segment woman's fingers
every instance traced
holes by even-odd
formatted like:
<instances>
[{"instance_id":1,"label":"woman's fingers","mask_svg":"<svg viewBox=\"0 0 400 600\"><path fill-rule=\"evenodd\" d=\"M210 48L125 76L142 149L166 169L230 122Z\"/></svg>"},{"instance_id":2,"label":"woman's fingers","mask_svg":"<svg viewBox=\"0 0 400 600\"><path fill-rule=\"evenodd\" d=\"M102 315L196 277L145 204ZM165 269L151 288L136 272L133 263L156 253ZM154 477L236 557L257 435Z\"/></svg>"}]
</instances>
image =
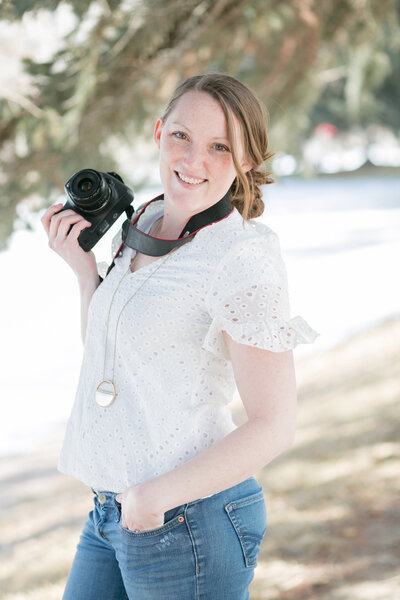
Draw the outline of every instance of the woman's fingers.
<instances>
[{"instance_id":1,"label":"woman's fingers","mask_svg":"<svg viewBox=\"0 0 400 600\"><path fill-rule=\"evenodd\" d=\"M71 241L76 239L82 229L90 225L84 217L73 211L69 210L53 215L50 221L49 236L49 245L52 247L62 244L68 239ZM77 225L79 225L77 235L73 235L70 237Z\"/></svg>"},{"instance_id":2,"label":"woman's fingers","mask_svg":"<svg viewBox=\"0 0 400 600\"><path fill-rule=\"evenodd\" d=\"M55 213L59 211L62 207L62 203L59 203L48 208L45 212L41 218L41 221L44 228L47 234L49 234L50 228L50 224L51 220Z\"/></svg>"},{"instance_id":3,"label":"woman's fingers","mask_svg":"<svg viewBox=\"0 0 400 600\"><path fill-rule=\"evenodd\" d=\"M85 218L75 213L70 215L66 215L65 217L61 218L59 225L57 234L59 237L64 238L70 235L74 232L75 226L81 225L83 226L79 229L78 236L82 228L90 226L90 224Z\"/></svg>"},{"instance_id":4,"label":"woman's fingers","mask_svg":"<svg viewBox=\"0 0 400 600\"><path fill-rule=\"evenodd\" d=\"M91 226L91 223L90 223L84 219L83 220L74 224L71 230L68 235L68 238L71 242L76 241L80 234L82 230Z\"/></svg>"},{"instance_id":5,"label":"woman's fingers","mask_svg":"<svg viewBox=\"0 0 400 600\"><path fill-rule=\"evenodd\" d=\"M143 506L139 503L135 502L135 491L133 488L129 488L123 493L121 493L116 496L116 500L120 507L119 506L122 526L131 531L153 530L163 526L165 517L164 513L155 513L149 512L147 506Z\"/></svg>"},{"instance_id":6,"label":"woman's fingers","mask_svg":"<svg viewBox=\"0 0 400 600\"><path fill-rule=\"evenodd\" d=\"M82 217L76 213L72 213L72 211L63 211L53 215L50 220L49 237L50 241L55 240L58 236L61 223L66 221L64 219L72 218L74 223L81 219Z\"/></svg>"},{"instance_id":7,"label":"woman's fingers","mask_svg":"<svg viewBox=\"0 0 400 600\"><path fill-rule=\"evenodd\" d=\"M48 244L51 249L67 262L77 276L79 280L86 280L91 277L98 283L97 267L94 253L84 251L77 240L82 230L91 226L91 223L86 220L83 216L70 209L61 212L62 204L56 204L48 209L41 218L42 224L48 236Z\"/></svg>"}]
</instances>

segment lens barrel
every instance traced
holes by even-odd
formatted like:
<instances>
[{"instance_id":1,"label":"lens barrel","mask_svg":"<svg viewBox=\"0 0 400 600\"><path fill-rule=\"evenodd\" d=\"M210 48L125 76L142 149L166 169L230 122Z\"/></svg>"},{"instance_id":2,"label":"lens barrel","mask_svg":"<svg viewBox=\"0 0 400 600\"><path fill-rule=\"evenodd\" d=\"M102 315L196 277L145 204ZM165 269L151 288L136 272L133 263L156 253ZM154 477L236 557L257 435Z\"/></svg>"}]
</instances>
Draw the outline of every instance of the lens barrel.
<instances>
[{"instance_id":1,"label":"lens barrel","mask_svg":"<svg viewBox=\"0 0 400 600\"><path fill-rule=\"evenodd\" d=\"M84 169L74 174L67 183L66 186L69 196L76 206L83 211L90 213L95 213L101 210L106 206L111 194L110 184L105 179L103 174L93 169Z\"/></svg>"}]
</instances>

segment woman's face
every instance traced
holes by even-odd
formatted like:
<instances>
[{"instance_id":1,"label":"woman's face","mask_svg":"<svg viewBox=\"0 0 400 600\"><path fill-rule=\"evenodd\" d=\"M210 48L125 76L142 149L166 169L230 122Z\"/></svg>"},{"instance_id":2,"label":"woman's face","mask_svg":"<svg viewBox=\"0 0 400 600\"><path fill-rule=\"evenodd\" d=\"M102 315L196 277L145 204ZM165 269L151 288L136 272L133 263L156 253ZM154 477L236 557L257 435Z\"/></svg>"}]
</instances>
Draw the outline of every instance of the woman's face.
<instances>
[{"instance_id":1,"label":"woman's face","mask_svg":"<svg viewBox=\"0 0 400 600\"><path fill-rule=\"evenodd\" d=\"M228 135L228 128L224 112L219 103L206 92L187 91L178 101L166 120L159 119L155 125L154 139L160 151L160 175L164 190L166 206L190 216L206 209L221 199L229 189L236 176ZM239 123L234 116L235 135L237 142L237 156L245 172L251 168L251 164L244 156Z\"/></svg>"}]
</instances>

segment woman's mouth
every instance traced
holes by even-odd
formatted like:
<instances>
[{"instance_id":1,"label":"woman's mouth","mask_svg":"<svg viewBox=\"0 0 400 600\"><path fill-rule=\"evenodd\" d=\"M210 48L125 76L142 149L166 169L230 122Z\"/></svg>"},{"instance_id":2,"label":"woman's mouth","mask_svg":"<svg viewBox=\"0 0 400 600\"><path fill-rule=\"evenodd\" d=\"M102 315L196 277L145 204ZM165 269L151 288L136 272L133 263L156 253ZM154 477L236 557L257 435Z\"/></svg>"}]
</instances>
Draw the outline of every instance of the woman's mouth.
<instances>
[{"instance_id":1,"label":"woman's mouth","mask_svg":"<svg viewBox=\"0 0 400 600\"><path fill-rule=\"evenodd\" d=\"M205 182L207 180L205 179L200 179L192 177L187 176L179 172L175 171L176 174L179 180L183 181L185 183L193 185L200 185L200 184Z\"/></svg>"}]
</instances>

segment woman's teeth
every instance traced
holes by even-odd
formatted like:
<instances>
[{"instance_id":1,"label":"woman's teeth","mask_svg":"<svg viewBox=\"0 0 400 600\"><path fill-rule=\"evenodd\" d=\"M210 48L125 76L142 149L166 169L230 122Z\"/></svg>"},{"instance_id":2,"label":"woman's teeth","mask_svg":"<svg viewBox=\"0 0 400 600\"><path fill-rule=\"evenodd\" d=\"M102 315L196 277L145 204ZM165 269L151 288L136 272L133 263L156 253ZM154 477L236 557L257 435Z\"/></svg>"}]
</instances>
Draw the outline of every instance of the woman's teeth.
<instances>
[{"instance_id":1,"label":"woman's teeth","mask_svg":"<svg viewBox=\"0 0 400 600\"><path fill-rule=\"evenodd\" d=\"M195 179L187 177L182 174L178 172L177 173L179 178L183 181L190 184L199 184L204 182L206 180L202 179Z\"/></svg>"}]
</instances>

